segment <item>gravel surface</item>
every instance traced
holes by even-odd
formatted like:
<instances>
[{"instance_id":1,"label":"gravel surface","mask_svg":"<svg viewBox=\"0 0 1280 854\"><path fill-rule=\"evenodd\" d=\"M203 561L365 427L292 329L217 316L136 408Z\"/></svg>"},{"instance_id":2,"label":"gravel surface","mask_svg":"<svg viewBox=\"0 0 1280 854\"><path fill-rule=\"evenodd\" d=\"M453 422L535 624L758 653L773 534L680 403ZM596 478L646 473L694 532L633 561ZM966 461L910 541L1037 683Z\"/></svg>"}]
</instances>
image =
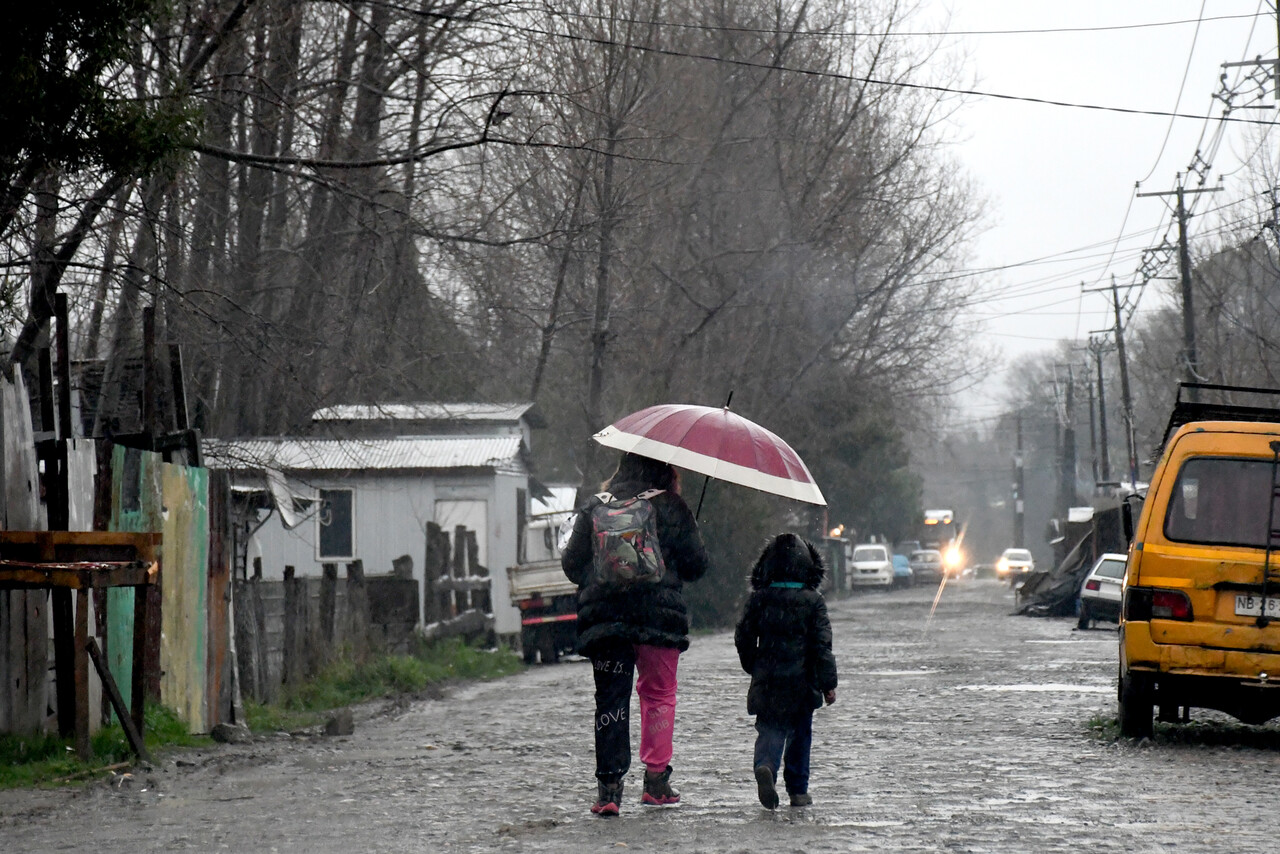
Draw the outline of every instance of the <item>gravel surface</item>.
<instances>
[{"instance_id":1,"label":"gravel surface","mask_svg":"<svg viewBox=\"0 0 1280 854\"><path fill-rule=\"evenodd\" d=\"M1116 632L1112 629L1074 631L1074 620L1013 617L1010 590L996 581L971 580L948 586L931 621L932 588L870 593L830 603L841 683L838 703L816 714L810 808L766 811L758 803L750 768L754 731L745 709L746 675L739 671L730 633L699 635L681 662L673 782L684 798L675 809L639 806L641 770L634 763L620 818L601 820L587 811L594 796L589 665L583 660L542 667L499 681L454 688L440 698L372 704L357 709L354 736L334 738L278 735L170 757L152 771L71 790L0 792L0 836L6 850L349 852L520 851L572 852L611 849L653 852L1048 851L1132 852L1273 851L1280 794L1280 741L1272 728L1246 728L1220 718L1195 727L1160 730L1154 742L1134 743L1099 734L1096 725L1115 716Z\"/></svg>"}]
</instances>

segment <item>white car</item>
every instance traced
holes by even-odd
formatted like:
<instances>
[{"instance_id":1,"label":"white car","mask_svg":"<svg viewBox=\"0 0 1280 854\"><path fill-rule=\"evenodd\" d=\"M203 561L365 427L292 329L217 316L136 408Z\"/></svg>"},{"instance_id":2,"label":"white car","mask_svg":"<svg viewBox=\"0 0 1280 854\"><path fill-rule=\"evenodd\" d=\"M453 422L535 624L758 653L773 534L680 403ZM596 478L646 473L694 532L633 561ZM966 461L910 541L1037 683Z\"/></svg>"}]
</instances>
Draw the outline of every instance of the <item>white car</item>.
<instances>
[{"instance_id":1,"label":"white car","mask_svg":"<svg viewBox=\"0 0 1280 854\"><path fill-rule=\"evenodd\" d=\"M1013 584L1022 576L1033 571L1035 567L1034 558L1029 550L1020 548L1009 548L1003 552L996 565L996 570L999 578L1008 581Z\"/></svg>"},{"instance_id":2,"label":"white car","mask_svg":"<svg viewBox=\"0 0 1280 854\"><path fill-rule=\"evenodd\" d=\"M856 545L852 554L849 573L850 586L892 586L894 582L894 570L888 546L880 544Z\"/></svg>"},{"instance_id":3,"label":"white car","mask_svg":"<svg viewBox=\"0 0 1280 854\"><path fill-rule=\"evenodd\" d=\"M1080 590L1078 628L1087 630L1096 619L1119 623L1127 556L1119 553L1105 553L1099 557L1084 579Z\"/></svg>"}]
</instances>

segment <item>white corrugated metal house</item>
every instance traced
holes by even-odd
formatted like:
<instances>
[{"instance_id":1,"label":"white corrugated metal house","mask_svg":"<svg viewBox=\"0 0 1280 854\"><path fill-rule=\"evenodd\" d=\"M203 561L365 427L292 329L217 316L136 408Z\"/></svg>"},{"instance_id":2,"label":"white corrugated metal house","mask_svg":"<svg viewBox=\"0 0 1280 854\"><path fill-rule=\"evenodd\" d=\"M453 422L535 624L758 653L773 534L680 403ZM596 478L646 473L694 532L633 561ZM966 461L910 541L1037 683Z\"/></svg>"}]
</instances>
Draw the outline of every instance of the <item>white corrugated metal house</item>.
<instances>
[{"instance_id":1,"label":"white corrugated metal house","mask_svg":"<svg viewBox=\"0 0 1280 854\"><path fill-rule=\"evenodd\" d=\"M528 515L530 483L528 463L532 429L543 425L531 404L432 403L332 407L314 412L310 436L204 442L208 467L230 470L233 490L262 497L257 528L250 533L248 557L261 557L264 579L280 578L286 565L294 567L297 576L321 576L323 564L362 560L366 574L391 572L393 560L407 554L413 559L413 575L422 587L427 523L434 522L451 535L458 524L477 532L479 563L490 571L496 632L518 634L519 614L509 601L506 567L517 562L520 530Z\"/></svg>"}]
</instances>

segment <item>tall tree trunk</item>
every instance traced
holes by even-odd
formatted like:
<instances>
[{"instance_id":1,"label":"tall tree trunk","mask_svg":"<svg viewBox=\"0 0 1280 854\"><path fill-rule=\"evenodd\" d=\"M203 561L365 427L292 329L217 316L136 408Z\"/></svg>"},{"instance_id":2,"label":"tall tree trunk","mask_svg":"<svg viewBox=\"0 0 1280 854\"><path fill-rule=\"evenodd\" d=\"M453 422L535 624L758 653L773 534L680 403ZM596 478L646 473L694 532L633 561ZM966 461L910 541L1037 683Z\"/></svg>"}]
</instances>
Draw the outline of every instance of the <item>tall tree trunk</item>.
<instances>
[{"instance_id":1,"label":"tall tree trunk","mask_svg":"<svg viewBox=\"0 0 1280 854\"><path fill-rule=\"evenodd\" d=\"M603 396L606 357L610 336L610 280L614 246L613 239L618 217L614 195L614 175L618 128L616 122L611 122L603 153L603 170L600 187L601 215L595 281L594 308L590 340L591 344L587 407L588 425L593 434L604 427ZM590 478L595 470L597 444L588 440L583 469Z\"/></svg>"}]
</instances>

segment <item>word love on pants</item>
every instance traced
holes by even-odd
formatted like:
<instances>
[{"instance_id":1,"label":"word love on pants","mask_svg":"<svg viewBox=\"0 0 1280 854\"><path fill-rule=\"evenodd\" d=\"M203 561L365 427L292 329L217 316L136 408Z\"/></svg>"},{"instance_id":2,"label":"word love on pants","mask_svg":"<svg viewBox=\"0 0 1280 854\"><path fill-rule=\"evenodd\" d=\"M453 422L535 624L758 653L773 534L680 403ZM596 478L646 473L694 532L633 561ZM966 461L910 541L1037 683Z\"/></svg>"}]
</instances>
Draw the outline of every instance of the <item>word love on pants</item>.
<instances>
[{"instance_id":1,"label":"word love on pants","mask_svg":"<svg viewBox=\"0 0 1280 854\"><path fill-rule=\"evenodd\" d=\"M598 672L620 674L625 672L630 663L623 661L619 661L613 662L605 660L598 660L594 662L594 670Z\"/></svg>"},{"instance_id":2,"label":"word love on pants","mask_svg":"<svg viewBox=\"0 0 1280 854\"><path fill-rule=\"evenodd\" d=\"M627 719L627 710L626 707L602 714L598 718L596 724L596 729L599 730L610 725Z\"/></svg>"}]
</instances>

